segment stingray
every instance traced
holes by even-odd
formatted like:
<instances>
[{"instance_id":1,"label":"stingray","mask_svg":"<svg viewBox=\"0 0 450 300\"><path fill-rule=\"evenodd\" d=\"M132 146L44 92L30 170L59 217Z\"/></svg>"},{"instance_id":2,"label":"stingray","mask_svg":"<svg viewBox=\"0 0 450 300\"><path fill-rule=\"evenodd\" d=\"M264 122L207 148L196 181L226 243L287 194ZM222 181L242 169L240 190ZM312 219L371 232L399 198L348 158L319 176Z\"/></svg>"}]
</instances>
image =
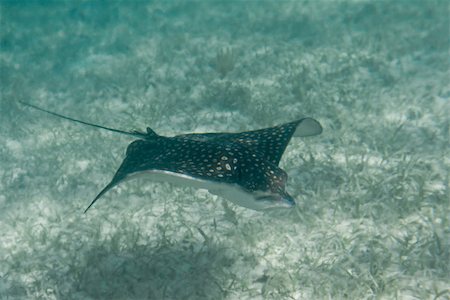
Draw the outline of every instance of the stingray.
<instances>
[{"instance_id":1,"label":"stingray","mask_svg":"<svg viewBox=\"0 0 450 300\"><path fill-rule=\"evenodd\" d=\"M125 131L83 121L59 114L25 102L20 102L27 106L67 120L102 129L139 138L128 145L124 159L110 182L103 188L86 209L85 214L92 205L108 191L120 183L137 175L145 174L157 182L165 182L205 189L212 194L220 196L244 207L256 210L267 210L275 208L292 208L295 204L295 200L285 189L287 178L286 172L279 167L280 160L288 144L292 137L304 137L317 135L322 132L322 127L318 121L308 117L276 126L257 130L234 133L199 133L183 134L170 137L159 135L148 126L146 132L134 131Z\"/></svg>"}]
</instances>

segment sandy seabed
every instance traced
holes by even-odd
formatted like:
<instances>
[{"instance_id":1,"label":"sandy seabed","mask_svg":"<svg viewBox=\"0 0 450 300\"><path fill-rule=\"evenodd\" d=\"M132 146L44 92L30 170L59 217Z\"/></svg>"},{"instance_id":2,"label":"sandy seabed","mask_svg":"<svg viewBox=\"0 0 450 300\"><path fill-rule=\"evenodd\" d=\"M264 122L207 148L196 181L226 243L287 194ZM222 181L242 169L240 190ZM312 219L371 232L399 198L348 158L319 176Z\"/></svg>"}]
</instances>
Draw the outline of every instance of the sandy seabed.
<instances>
[{"instance_id":1,"label":"sandy seabed","mask_svg":"<svg viewBox=\"0 0 450 300\"><path fill-rule=\"evenodd\" d=\"M325 1L203 2L169 1L136 2L56 1L47 3L2 1L0 5L0 127L0 299L449 299L450 292L449 102L449 17L447 1L432 1ZM23 107L18 101L26 101L76 118L125 130L151 128L164 136L195 132L236 132L266 127L308 116L318 119L325 129L321 136L292 140L280 164L289 175L287 189L297 200L297 205L283 219L242 208L204 191L149 182L142 178L122 184L100 199L86 215L83 211L95 195L108 183L123 158L131 138L85 127Z\"/></svg>"}]
</instances>

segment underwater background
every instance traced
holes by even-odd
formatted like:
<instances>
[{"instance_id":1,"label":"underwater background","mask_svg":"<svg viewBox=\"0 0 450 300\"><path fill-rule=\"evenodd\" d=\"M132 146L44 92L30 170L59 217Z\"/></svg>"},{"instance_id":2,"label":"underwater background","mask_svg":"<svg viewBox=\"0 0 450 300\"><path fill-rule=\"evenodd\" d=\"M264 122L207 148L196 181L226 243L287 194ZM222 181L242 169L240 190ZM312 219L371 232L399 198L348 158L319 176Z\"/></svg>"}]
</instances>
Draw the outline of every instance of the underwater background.
<instances>
[{"instance_id":1,"label":"underwater background","mask_svg":"<svg viewBox=\"0 0 450 300\"><path fill-rule=\"evenodd\" d=\"M0 299L450 299L449 105L449 1L142 1L1 1L0 13ZM325 131L319 136L292 140L280 163L289 175L287 191L298 200L288 217L279 218L240 207L204 191L150 182L142 178L122 183L100 199L86 215L82 213L96 194L107 184L122 161L131 138L66 121L20 105L21 100L82 120L125 130L143 130L148 126L160 134L169 136L194 132L235 132L263 128L310 116L320 121Z\"/></svg>"}]
</instances>

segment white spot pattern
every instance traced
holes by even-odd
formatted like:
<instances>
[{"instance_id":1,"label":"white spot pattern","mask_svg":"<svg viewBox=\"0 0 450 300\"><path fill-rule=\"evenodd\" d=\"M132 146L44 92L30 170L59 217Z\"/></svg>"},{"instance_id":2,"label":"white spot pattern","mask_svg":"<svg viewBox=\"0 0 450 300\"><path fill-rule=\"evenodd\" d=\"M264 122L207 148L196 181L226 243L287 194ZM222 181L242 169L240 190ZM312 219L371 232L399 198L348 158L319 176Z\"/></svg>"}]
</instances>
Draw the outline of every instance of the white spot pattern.
<instances>
[{"instance_id":1,"label":"white spot pattern","mask_svg":"<svg viewBox=\"0 0 450 300\"><path fill-rule=\"evenodd\" d=\"M269 192L280 195L286 198L292 199L285 191L286 173L277 166L290 139L303 119L297 121L270 128L239 133L221 133L189 134L172 137L157 136L150 128L146 130L150 133L142 139L134 141L128 146L125 158L112 180L102 192L97 196L95 200L132 173L149 170L164 170L209 180L236 184L249 191L258 191ZM321 133L316 130L316 134Z\"/></svg>"}]
</instances>

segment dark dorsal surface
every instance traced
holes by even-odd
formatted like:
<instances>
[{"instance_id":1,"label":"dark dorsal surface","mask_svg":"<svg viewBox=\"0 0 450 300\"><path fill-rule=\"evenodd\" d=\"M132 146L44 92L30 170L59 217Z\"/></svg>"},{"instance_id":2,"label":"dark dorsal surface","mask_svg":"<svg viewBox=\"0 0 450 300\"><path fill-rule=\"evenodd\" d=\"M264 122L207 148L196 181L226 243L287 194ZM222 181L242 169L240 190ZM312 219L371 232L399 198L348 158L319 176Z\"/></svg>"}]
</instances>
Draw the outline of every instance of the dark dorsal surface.
<instances>
[{"instance_id":1,"label":"dark dorsal surface","mask_svg":"<svg viewBox=\"0 0 450 300\"><path fill-rule=\"evenodd\" d=\"M284 190L287 175L284 171L258 153L253 151L242 143L229 141L229 139L217 137L213 140L199 140L188 138L184 136L168 137L159 136L143 140L136 140L128 146L124 160L111 181L99 194L93 201L90 206L106 192L130 175L153 170L162 170L190 176L194 178L222 183L235 184L250 192L255 191L270 191L276 193Z\"/></svg>"},{"instance_id":2,"label":"dark dorsal surface","mask_svg":"<svg viewBox=\"0 0 450 300\"><path fill-rule=\"evenodd\" d=\"M309 118L304 118L299 120L273 127L257 130L238 133L215 133L193 134L189 134L178 136L201 141L226 141L232 143L238 143L244 145L251 150L258 153L267 160L276 165L278 165L281 158L289 142L293 135L302 137L316 135L322 133L322 127L316 120Z\"/></svg>"}]
</instances>

